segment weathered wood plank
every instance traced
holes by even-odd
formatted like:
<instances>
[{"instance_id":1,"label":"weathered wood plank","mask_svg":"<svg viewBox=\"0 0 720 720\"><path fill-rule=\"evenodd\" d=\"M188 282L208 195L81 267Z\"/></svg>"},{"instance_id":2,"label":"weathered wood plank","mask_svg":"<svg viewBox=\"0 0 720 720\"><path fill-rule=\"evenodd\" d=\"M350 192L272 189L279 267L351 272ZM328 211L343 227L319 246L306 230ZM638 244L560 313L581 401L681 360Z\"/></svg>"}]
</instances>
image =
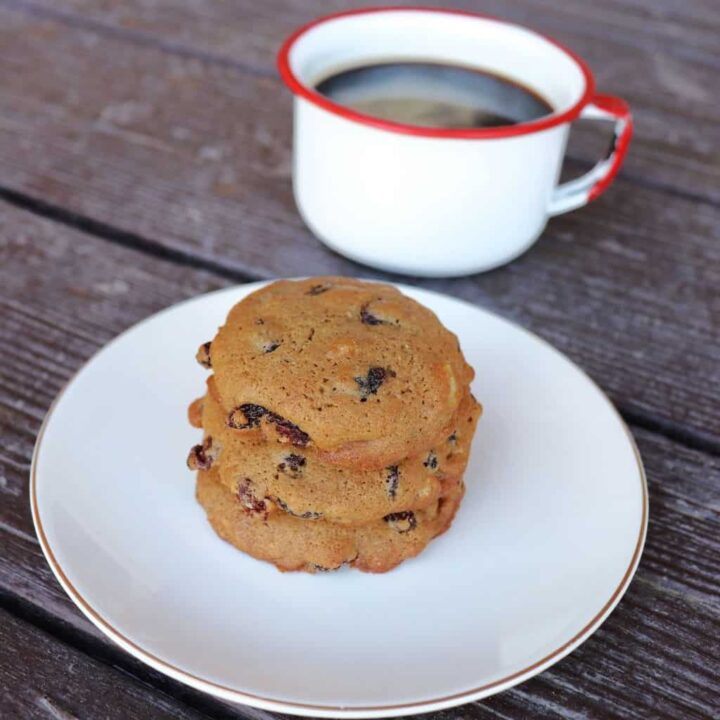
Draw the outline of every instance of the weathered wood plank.
<instances>
[{"instance_id":1,"label":"weathered wood plank","mask_svg":"<svg viewBox=\"0 0 720 720\"><path fill-rule=\"evenodd\" d=\"M276 81L148 47L128 46L122 41L20 13L0 11L0 59L7 60L0 108L2 180L30 194L144 236L166 247L192 254L260 278L324 272L377 275L326 250L304 228L294 208L289 183L289 114L278 111ZM720 300L716 291L720 278L720 209L620 181L608 196L582 211L553 221L541 242L522 259L496 272L462 280L424 283L510 315L546 337L580 362L626 410L693 433L706 445L717 445L720 432Z\"/></svg>"},{"instance_id":2,"label":"weathered wood plank","mask_svg":"<svg viewBox=\"0 0 720 720\"><path fill-rule=\"evenodd\" d=\"M82 65L68 64L55 78L71 95L22 96L24 54L8 56L14 114L0 113L0 158L9 147L12 172L28 182L17 187L88 214L259 276L358 269L312 244L294 216L287 189L288 156L272 137L288 130L285 117L255 126L242 103L279 110L236 75L250 75L269 82L269 69L242 55L249 45L267 55L275 42L277 6L255 12L239 4L178 5L182 37L163 31L174 8L157 3L126 4L130 14L140 12L140 23L108 23L129 33L118 44L136 44L148 16L156 13L148 50L137 64L118 61L140 80L119 87L121 98L107 113L87 114L86 97L71 73ZM431 284L491 306L537 329L591 369L625 407L692 428L710 438L717 433L717 295L717 213L695 203L670 201L626 183L617 186L636 197L622 202L619 215L609 221L610 202L555 224L548 236L557 242L551 251L543 245L524 261L483 279ZM498 698L436 717L619 716L710 717L718 705L718 461L642 431L638 432L650 475L653 512L648 548L639 576L621 607L595 637L552 671ZM15 264L4 265L6 246L0 248L2 339L9 355L0 378L0 424L4 439L0 462L0 546L0 589L93 637L97 636L56 586L36 546L29 523L25 483L32 438L51 396L84 358L123 327L167 303L223 283L216 278L107 246L28 216L15 216L0 232L14 239ZM715 107L707 104L706 85L716 36L705 27L712 8L695 3L680 10L634 3L632 9L608 2L598 10L569 2L558 15L555 2L532 5L549 9L547 30L586 41L588 57L634 43L648 56L615 54L612 79L643 109L639 124L649 138L625 175L714 199L717 176L713 158ZM193 98L210 105L197 124L170 126L172 95L166 88L167 70L177 62L152 58L152 52L182 58L180 74L195 77L177 108L194 120ZM40 171L26 177L22 154L31 122L51 141L41 146ZM204 12L230 43L240 43L237 60L228 60L228 47L197 28L198 15ZM88 48L105 42L103 32L81 32L64 50L88 52L93 67L99 57ZM107 22L107 4L76 1L74 23L82 17ZM219 148L205 143L215 112L230 110ZM159 89L167 106L159 134L148 128L156 121L153 96ZM637 81L649 72L658 75L647 86L648 97L666 89L659 104L644 97ZM39 22L35 42L55 42L58 29ZM90 84L115 101L101 86L122 75L105 69ZM86 163L86 153L112 148L104 162ZM292 26L305 19L306 5L295 20L290 7L280 16ZM160 183L142 184L148 167L159 168ZM245 155L224 156L241 141L252 145ZM212 87L206 97L197 89L209 76ZM215 717L241 716L219 705ZM237 228L244 237L229 242L223 236ZM241 159L248 178L232 176ZM243 12L233 26L227 7ZM273 247L253 248L256 235ZM147 84L138 109L135 89ZM580 236L584 247L572 247L567 241ZM668 123L691 117L679 130ZM166 45L154 49L156 33ZM516 16L540 27L538 19ZM509 11L525 12L519 2ZM224 102L212 103L216 91Z\"/></svg>"},{"instance_id":3,"label":"weathered wood plank","mask_svg":"<svg viewBox=\"0 0 720 720\"><path fill-rule=\"evenodd\" d=\"M130 0L120 5L109 0L3 0L4 4L50 15L78 25L83 24L124 31L127 38L164 43L169 51L195 51L209 56L251 63L256 66L272 63L280 32L285 32L319 15L347 10L349 5L341 0L311 1L300 4L287 0L273 0L260 4L247 0L237 0L222 7L212 3L199 3L193 0ZM680 58L688 57L696 64L710 66L717 65L715 35L720 24L714 0L697 0L679 5L671 1L643 0L615 0L590 7L581 0L517 0L510 6L498 0L449 2L440 0L434 6L462 9L492 14L536 27L550 34L562 32L580 42L585 38L598 38L604 42L606 50L601 57L607 57L616 46L630 52L639 46L662 51ZM359 0L353 7L374 6L367 0ZM400 0L396 5L413 5L406 0ZM696 50L688 53L690 45Z\"/></svg>"},{"instance_id":4,"label":"weathered wood plank","mask_svg":"<svg viewBox=\"0 0 720 720\"><path fill-rule=\"evenodd\" d=\"M586 57L595 71L600 91L619 94L630 100L636 116L637 134L625 171L625 176L643 178L720 202L720 163L717 122L720 117L713 91L718 64L716 50L717 12L697 1L681 5L649 2L588 4L577 0L520 0L511 4L495 0L488 2L447 2L439 4L491 13L531 25L554 36ZM274 54L282 39L295 27L319 15L347 8L347 3L322 1L299 4L281 0L263 3L244 2L232 3L161 2L137 0L119 5L109 0L71 0L60 4L46 0L9 0L9 4L78 27L83 27L130 44L154 45L167 51L247 72L273 76ZM585 141L592 131L578 129L572 152L594 160ZM280 95L272 105L277 110L285 109L288 101Z\"/></svg>"},{"instance_id":5,"label":"weathered wood plank","mask_svg":"<svg viewBox=\"0 0 720 720\"><path fill-rule=\"evenodd\" d=\"M228 282L200 272L107 243L12 208L4 208L0 216L0 302L3 320L0 339L9 354L0 366L0 428L5 442L0 457L0 590L98 644L108 644L76 610L56 584L34 538L28 509L27 472L35 434L50 400L79 364L113 335L161 306ZM440 714L443 720L459 717L486 718L568 715L600 717L610 714L626 717L705 717L720 700L715 679L720 616L720 508L717 495L720 460L636 429L650 479L651 523L645 556L629 594L599 633L568 659L533 681L489 701ZM142 677L142 668L117 652L112 659ZM185 699L202 706L202 697L188 690ZM235 711L218 704L224 716L233 717Z\"/></svg>"},{"instance_id":6,"label":"weathered wood plank","mask_svg":"<svg viewBox=\"0 0 720 720\"><path fill-rule=\"evenodd\" d=\"M108 720L129 718L198 720L206 716L192 710L152 688L146 686L124 674L94 660L54 639L36 628L15 618L0 608L0 715L5 718L20 718L24 720Z\"/></svg>"}]
</instances>

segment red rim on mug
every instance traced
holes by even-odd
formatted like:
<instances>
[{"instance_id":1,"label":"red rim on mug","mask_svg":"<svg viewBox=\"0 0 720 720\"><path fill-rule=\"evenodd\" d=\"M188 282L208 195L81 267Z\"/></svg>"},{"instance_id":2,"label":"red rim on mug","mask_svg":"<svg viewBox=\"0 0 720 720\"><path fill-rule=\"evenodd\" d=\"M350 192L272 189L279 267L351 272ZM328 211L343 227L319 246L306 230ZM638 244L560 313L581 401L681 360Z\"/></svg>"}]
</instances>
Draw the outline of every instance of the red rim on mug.
<instances>
[{"instance_id":1,"label":"red rim on mug","mask_svg":"<svg viewBox=\"0 0 720 720\"><path fill-rule=\"evenodd\" d=\"M495 139L519 136L544 130L575 120L586 105L592 101L595 91L594 77L587 63L575 53L558 41L523 25L482 13L460 10L418 6L383 6L344 11L320 17L300 27L287 38L278 52L277 63L280 76L292 93L327 111L346 119L387 131L415 136L453 139ZM451 129L422 127L384 120L358 112L334 102L300 80L291 68L290 54L297 41L317 26L342 18L358 15L406 11L466 16L511 25L534 34L558 48L576 64L583 75L585 87L581 97L570 107L560 112L555 112L536 120L500 127Z\"/></svg>"}]
</instances>

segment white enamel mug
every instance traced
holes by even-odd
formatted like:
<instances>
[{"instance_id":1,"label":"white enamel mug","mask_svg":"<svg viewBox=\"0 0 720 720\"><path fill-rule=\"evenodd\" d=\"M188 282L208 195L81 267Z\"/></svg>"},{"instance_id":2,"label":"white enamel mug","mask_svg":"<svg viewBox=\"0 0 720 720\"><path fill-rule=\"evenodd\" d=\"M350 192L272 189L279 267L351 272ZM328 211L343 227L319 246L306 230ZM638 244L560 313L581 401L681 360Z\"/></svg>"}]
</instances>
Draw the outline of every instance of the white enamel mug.
<instances>
[{"instance_id":1,"label":"white enamel mug","mask_svg":"<svg viewBox=\"0 0 720 720\"><path fill-rule=\"evenodd\" d=\"M487 270L513 260L536 241L551 216L579 208L599 195L612 181L624 157L633 129L628 105L619 98L595 94L593 76L584 61L552 39L522 26L474 13L426 8L377 8L352 11L324 17L300 28L285 41L277 57L281 76L294 95L294 157L293 182L296 204L306 224L325 244L351 259L389 271L422 276L459 276ZM421 60L475 67L512 79L534 90L549 102L555 112L531 122L494 128L435 129L390 122L362 114L334 102L313 89L319 81L342 70L392 60ZM558 186L571 121L582 118L614 122L614 135L608 154L582 177Z\"/></svg>"}]
</instances>

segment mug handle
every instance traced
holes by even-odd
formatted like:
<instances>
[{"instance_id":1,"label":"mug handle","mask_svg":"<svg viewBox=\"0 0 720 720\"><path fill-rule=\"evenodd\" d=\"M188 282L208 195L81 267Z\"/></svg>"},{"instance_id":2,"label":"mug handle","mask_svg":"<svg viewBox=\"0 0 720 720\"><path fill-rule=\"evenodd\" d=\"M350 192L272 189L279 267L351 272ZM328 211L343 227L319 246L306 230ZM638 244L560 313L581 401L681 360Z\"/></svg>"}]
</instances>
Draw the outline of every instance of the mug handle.
<instances>
[{"instance_id":1,"label":"mug handle","mask_svg":"<svg viewBox=\"0 0 720 720\"><path fill-rule=\"evenodd\" d=\"M584 107L580 114L579 118L615 122L614 134L605 158L601 160L589 171L578 178L562 184L555 189L548 208L548 214L552 216L564 213L581 207L598 197L611 184L625 157L633 131L632 117L628 104L620 98L608 95L595 95L592 101Z\"/></svg>"}]
</instances>

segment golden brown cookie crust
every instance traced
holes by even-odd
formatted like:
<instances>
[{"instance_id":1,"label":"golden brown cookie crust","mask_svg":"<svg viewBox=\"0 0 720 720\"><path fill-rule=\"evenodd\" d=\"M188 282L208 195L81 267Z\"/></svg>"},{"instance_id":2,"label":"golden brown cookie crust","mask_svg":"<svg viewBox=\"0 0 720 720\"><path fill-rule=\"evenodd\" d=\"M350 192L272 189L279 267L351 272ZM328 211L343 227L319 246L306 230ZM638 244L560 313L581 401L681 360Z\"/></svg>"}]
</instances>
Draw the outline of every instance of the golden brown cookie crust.
<instances>
[{"instance_id":1,"label":"golden brown cookie crust","mask_svg":"<svg viewBox=\"0 0 720 720\"><path fill-rule=\"evenodd\" d=\"M234 492L240 482L251 482L255 496L264 499L273 499L276 509L303 517L321 517L329 521L350 525L362 525L394 512L422 509L435 503L464 472L475 427L480 410L478 403L467 393L455 416L451 431L444 434L433 447L418 456L379 470L353 470L326 464L312 447L300 449L276 442L267 442L259 429L230 429L226 423L226 414L219 404L214 381L211 377L208 381L208 392L202 404L202 421L206 439L210 437L217 454L216 465L221 482Z\"/></svg>"},{"instance_id":2,"label":"golden brown cookie crust","mask_svg":"<svg viewBox=\"0 0 720 720\"><path fill-rule=\"evenodd\" d=\"M197 499L206 511L209 521L219 536L255 558L273 563L282 571L304 570L310 572L336 569L346 564L367 572L383 573L422 551L427 544L450 526L464 494L464 485L457 482L451 494L435 503L431 508L413 513L401 513L360 528L345 527L321 520L304 520L284 514L266 516L262 507L250 508L220 482L215 469L198 472L196 491Z\"/></svg>"},{"instance_id":3,"label":"golden brown cookie crust","mask_svg":"<svg viewBox=\"0 0 720 720\"><path fill-rule=\"evenodd\" d=\"M223 407L236 410L232 419L237 426L254 425L296 447L312 446L323 455L324 462L352 468L384 468L428 448L448 426L474 374L461 353L456 336L446 329L432 312L390 286L337 277L322 277L299 281L284 280L272 283L246 297L234 307L208 349L208 363L213 367Z\"/></svg>"}]
</instances>

